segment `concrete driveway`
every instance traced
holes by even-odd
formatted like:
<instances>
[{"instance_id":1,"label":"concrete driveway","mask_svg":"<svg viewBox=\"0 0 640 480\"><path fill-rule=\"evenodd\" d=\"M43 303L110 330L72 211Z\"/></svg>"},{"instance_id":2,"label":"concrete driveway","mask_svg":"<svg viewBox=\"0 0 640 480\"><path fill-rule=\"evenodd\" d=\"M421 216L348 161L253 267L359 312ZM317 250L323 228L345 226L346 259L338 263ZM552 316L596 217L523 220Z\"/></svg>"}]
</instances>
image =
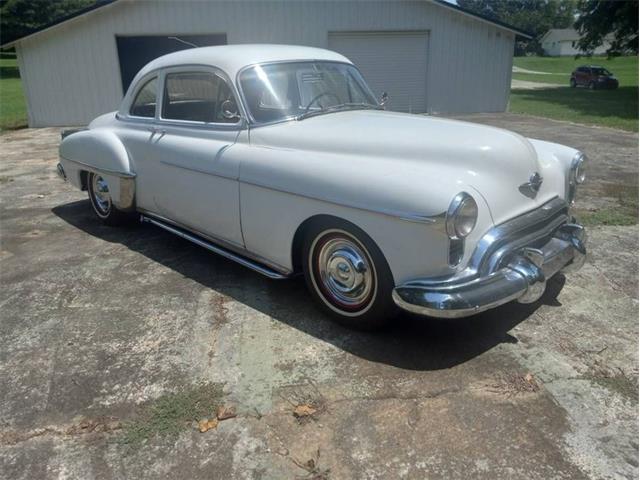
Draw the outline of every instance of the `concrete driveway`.
<instances>
[{"instance_id":1,"label":"concrete driveway","mask_svg":"<svg viewBox=\"0 0 640 480\"><path fill-rule=\"evenodd\" d=\"M447 321L401 316L393 328L376 334L355 333L337 326L315 310L301 280L271 281L151 226L136 225L119 230L99 225L84 195L55 177L59 129L13 131L0 136L0 276L0 477L10 479L62 478L93 479L129 478L240 479L551 478L635 478L638 473L638 298L638 227L592 227L589 262L577 275L556 278L541 301L531 306L512 304L469 319ZM581 203L598 203L605 183L638 183L638 138L636 134L505 114L468 117L474 121L510 127L525 134L582 148L592 157L591 186L582 190ZM237 416L215 423L213 405L236 409ZM212 421L202 434L197 427L202 416Z\"/></svg>"}]
</instances>

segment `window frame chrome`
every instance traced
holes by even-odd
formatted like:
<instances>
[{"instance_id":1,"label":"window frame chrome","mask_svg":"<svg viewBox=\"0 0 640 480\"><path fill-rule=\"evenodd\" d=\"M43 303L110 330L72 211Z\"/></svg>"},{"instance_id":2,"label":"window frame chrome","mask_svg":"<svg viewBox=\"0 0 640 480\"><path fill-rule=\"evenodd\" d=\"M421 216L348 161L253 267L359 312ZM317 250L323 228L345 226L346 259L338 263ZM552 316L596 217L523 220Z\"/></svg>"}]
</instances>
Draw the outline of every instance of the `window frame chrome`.
<instances>
[{"instance_id":1,"label":"window frame chrome","mask_svg":"<svg viewBox=\"0 0 640 480\"><path fill-rule=\"evenodd\" d=\"M237 71L235 80L236 84L236 88L240 95L243 105L248 105L240 80L240 76L247 70L259 66L265 66L296 63L329 63L340 64L352 67L356 69L364 81L364 85L373 98L376 99L364 76L360 71L357 66L349 62L337 60L318 60L306 58L287 60L276 61L258 62L246 65ZM288 122L295 121L296 116L291 116L278 120L267 122L257 122L253 117L248 107L244 108L249 126L253 128Z\"/></svg>"},{"instance_id":2,"label":"window frame chrome","mask_svg":"<svg viewBox=\"0 0 640 480\"><path fill-rule=\"evenodd\" d=\"M211 65L191 64L178 64L167 67L162 67L152 70L136 82L135 95L130 95L124 113L119 112L115 114L118 120L146 125L177 127L206 130L242 130L248 127L247 117L243 103L239 101L240 97L235 85L225 71L220 68ZM176 72L193 73L204 71L219 76L228 86L239 109L240 119L234 123L204 122L167 119L161 117L163 104L166 74ZM160 87L156 93L156 110L154 118L133 116L129 113L138 91L154 76L158 78Z\"/></svg>"},{"instance_id":3,"label":"window frame chrome","mask_svg":"<svg viewBox=\"0 0 640 480\"><path fill-rule=\"evenodd\" d=\"M136 85L136 88L131 96L131 100L128 105L126 117L139 120L147 120L154 121L158 113L158 109L159 105L158 102L159 90L158 85L160 85L160 78L158 74L153 74L149 75L145 75ZM155 96L155 104L154 115L150 117L146 117L137 115L132 115L131 112L136 101L138 96L141 92L148 84L155 80L157 81Z\"/></svg>"}]
</instances>

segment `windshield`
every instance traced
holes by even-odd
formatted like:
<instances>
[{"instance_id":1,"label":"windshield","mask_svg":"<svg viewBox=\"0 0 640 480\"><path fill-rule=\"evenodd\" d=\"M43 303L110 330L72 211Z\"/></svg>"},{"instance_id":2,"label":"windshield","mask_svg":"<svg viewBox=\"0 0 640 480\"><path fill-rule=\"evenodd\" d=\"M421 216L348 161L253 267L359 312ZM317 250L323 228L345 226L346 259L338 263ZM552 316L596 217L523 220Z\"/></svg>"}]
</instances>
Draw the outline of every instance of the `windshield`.
<instances>
[{"instance_id":1,"label":"windshield","mask_svg":"<svg viewBox=\"0 0 640 480\"><path fill-rule=\"evenodd\" d=\"M239 80L249 113L255 122L264 123L296 118L300 119L306 116L344 109L367 108L379 108L378 104L359 72L354 66L342 63L305 61L299 62L259 65L250 68L241 73Z\"/></svg>"}]
</instances>

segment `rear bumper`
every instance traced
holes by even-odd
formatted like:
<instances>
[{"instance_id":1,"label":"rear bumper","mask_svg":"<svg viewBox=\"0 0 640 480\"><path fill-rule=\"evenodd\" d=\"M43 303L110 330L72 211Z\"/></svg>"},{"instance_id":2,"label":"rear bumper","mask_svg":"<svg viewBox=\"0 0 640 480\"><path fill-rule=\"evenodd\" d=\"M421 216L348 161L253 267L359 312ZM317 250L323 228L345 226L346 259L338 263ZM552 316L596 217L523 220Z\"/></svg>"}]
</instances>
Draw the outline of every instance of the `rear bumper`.
<instances>
[{"instance_id":1,"label":"rear bumper","mask_svg":"<svg viewBox=\"0 0 640 480\"><path fill-rule=\"evenodd\" d=\"M63 166L61 163L58 163L56 168L57 174L62 180L67 181L67 176Z\"/></svg>"},{"instance_id":2,"label":"rear bumper","mask_svg":"<svg viewBox=\"0 0 640 480\"><path fill-rule=\"evenodd\" d=\"M449 318L465 317L482 312L514 300L524 303L532 303L539 299L545 291L547 280L560 271L575 271L583 266L586 256L586 234L584 228L577 224L564 223L552 232L551 237L542 245L538 242L532 242L533 246L521 247L505 256L496 270L488 274L462 278L457 281L435 281L431 279L415 280L396 287L393 292L393 299L400 308L415 313L434 317Z\"/></svg>"}]
</instances>

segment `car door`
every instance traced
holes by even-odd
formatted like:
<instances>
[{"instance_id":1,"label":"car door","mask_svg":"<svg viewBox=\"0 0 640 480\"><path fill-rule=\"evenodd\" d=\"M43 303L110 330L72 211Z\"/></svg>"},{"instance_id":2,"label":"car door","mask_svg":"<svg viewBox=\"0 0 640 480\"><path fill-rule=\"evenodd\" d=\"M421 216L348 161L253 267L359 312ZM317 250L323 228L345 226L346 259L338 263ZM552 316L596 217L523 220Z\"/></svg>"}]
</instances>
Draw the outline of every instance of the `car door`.
<instances>
[{"instance_id":1,"label":"car door","mask_svg":"<svg viewBox=\"0 0 640 480\"><path fill-rule=\"evenodd\" d=\"M238 246L243 246L239 212L239 162L227 154L237 140L242 128L239 118L224 118L221 105L228 100L233 105L237 105L234 93L223 73L212 67L174 67L161 72L158 77L158 107L153 125L144 125L142 136L129 133L129 146L136 165L138 204L141 209L161 216L177 224Z\"/></svg>"},{"instance_id":2,"label":"car door","mask_svg":"<svg viewBox=\"0 0 640 480\"><path fill-rule=\"evenodd\" d=\"M579 67L575 70L574 74L574 78L576 82L577 85L581 85L582 83L582 71L581 67Z\"/></svg>"},{"instance_id":3,"label":"car door","mask_svg":"<svg viewBox=\"0 0 640 480\"><path fill-rule=\"evenodd\" d=\"M579 69L578 67L578 73L577 77L578 79L577 83L580 85L584 85L588 84L588 69L584 67L580 67Z\"/></svg>"}]
</instances>

